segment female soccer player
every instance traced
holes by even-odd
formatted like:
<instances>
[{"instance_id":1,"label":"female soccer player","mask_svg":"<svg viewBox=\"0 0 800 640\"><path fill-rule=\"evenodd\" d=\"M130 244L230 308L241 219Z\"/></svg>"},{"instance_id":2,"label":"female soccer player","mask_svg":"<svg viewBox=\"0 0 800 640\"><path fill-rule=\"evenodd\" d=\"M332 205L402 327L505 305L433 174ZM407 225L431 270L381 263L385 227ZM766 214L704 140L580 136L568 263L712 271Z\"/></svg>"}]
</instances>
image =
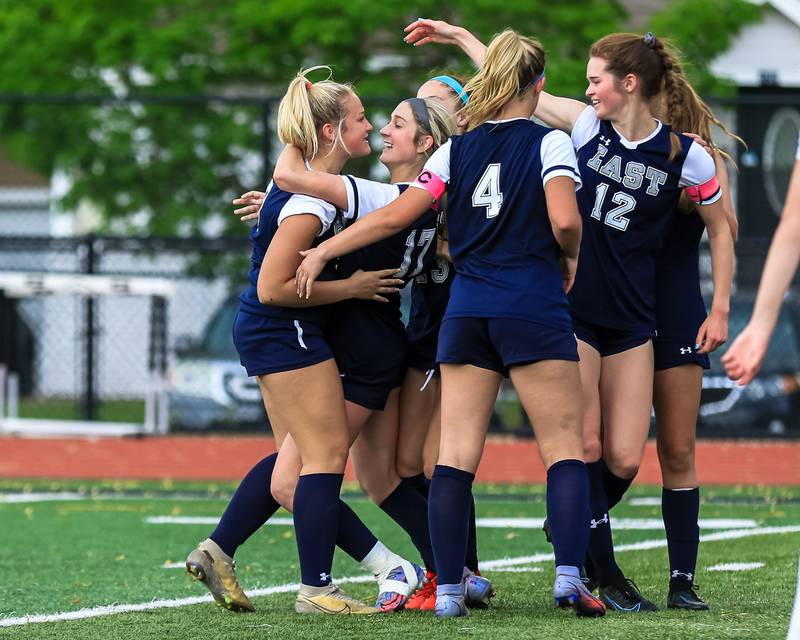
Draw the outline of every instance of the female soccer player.
<instances>
[{"instance_id":1,"label":"female soccer player","mask_svg":"<svg viewBox=\"0 0 800 640\"><path fill-rule=\"evenodd\" d=\"M411 535L428 566L434 566L427 527L425 498L394 475L398 385L405 371L405 333L399 318L399 295L396 289L380 291L389 301L364 305L352 300L332 307L325 331L342 376L351 439L364 429L352 452L357 474L372 498ZM275 170L274 179L279 186L288 186L293 178L300 187L312 180L330 200L339 201L347 219L366 214L380 202L393 200L406 185L401 183L416 176L430 152L450 136L451 116L438 101L414 99L400 103L389 125L381 131L387 146L381 158L400 185L392 186L306 169L300 151L292 146L299 168L291 168L284 159ZM270 493L291 512L301 462L291 435L283 439L275 470L264 471L260 462L249 475L249 492L240 497L241 486L211 539L216 542L227 529L239 545L273 514L278 504L268 497ZM338 262L338 278L375 264L407 263L403 279L392 280L392 284L403 284L434 259L437 212L433 212L400 235ZM378 578L381 591L377 604L383 611L399 609L422 576L415 575L414 566L386 550L370 533L368 544L354 545L346 531L341 531L337 543ZM225 575L230 586L225 592L238 594L233 602L245 601L231 566ZM242 196L249 216L249 207L260 206L264 193L252 192ZM350 521L358 519L343 505Z\"/></svg>"},{"instance_id":2,"label":"female soccer player","mask_svg":"<svg viewBox=\"0 0 800 640\"><path fill-rule=\"evenodd\" d=\"M781 219L774 236L767 256L751 320L735 340L722 359L729 377L743 386L749 383L759 371L777 321L781 304L800 262L800 138L795 163Z\"/></svg>"},{"instance_id":3,"label":"female soccer player","mask_svg":"<svg viewBox=\"0 0 800 640\"><path fill-rule=\"evenodd\" d=\"M342 538L342 524L352 547L368 545L376 540L338 497L350 441L339 373L324 334L330 311L326 306L311 307L293 295L293 274L299 261L298 253L331 233L341 217L334 207L320 200L286 193L271 184L251 235L252 251L249 288L241 295L241 307L234 324L234 341L248 375L256 375L279 447L290 437L302 460L293 503L302 585L294 606L298 613L373 613L377 610L347 597L331 582L330 570L337 536ZM278 131L282 141L299 146L313 168L337 174L348 158L369 154L368 134L371 128L357 95L349 87L326 80L313 84L306 79L307 69L292 81L278 109ZM232 561L224 546L235 551L242 530L227 530L234 518L223 518L220 528L187 559L187 571L204 581L218 600L232 608L253 608L244 594L237 593ZM383 295L396 291L397 280L387 278L391 272L372 273L366 293L353 287L365 277L337 281L334 268L325 275L324 290L315 305L329 305L355 296L384 301ZM275 511L278 507L259 480L274 473L276 459L268 457L247 475L260 491L265 508ZM295 402L294 390L300 386L313 395L302 403ZM247 518L246 509L239 508L236 495L228 509ZM247 487L240 487L241 502L247 502Z\"/></svg>"},{"instance_id":4,"label":"female soccer player","mask_svg":"<svg viewBox=\"0 0 800 640\"><path fill-rule=\"evenodd\" d=\"M393 202L308 252L296 275L299 296L312 297L316 280L329 260L396 233L427 210L448 189L448 233L456 274L439 338L438 355L442 378L442 427L440 452L430 488L429 517L438 577L436 615L446 617L467 615L462 585L472 485L499 385L508 372L535 429L541 457L548 471L548 515L553 531L556 562L555 601L558 606L574 606L579 615L603 615L606 607L586 590L579 575L588 539L588 489L580 435L580 392L576 345L564 292L572 286L582 230L574 192L579 182L573 149L565 135L530 122L544 83L544 52L540 44L509 30L497 36L487 50L486 63L465 88L471 99L464 109L469 131L445 144L431 158L413 186Z\"/></svg>"},{"instance_id":5,"label":"female soccer player","mask_svg":"<svg viewBox=\"0 0 800 640\"><path fill-rule=\"evenodd\" d=\"M733 258L731 234L720 199L721 194L712 158L690 138L678 135L653 117L651 103L663 90L668 97L666 117L672 120L681 104L673 98L687 89L677 58L653 35L613 34L593 43L587 68L589 107L578 101L542 93L535 115L546 123L571 133L584 183L579 196L585 231L581 249L582 257L569 300L579 346L584 415L583 423L584 457L589 462L591 519L590 552L605 604L621 611L651 611L656 609L620 571L614 560L605 484L613 485L620 499L638 471L647 437L653 396L654 362L652 339L656 334L655 299L655 267L657 255L672 221L682 190L688 187L708 232L711 247L714 288L712 319L725 318L725 322L706 322L696 338L700 354L716 349L726 338ZM437 21L419 20L406 28L409 43L441 42L458 44L478 64L482 64L480 43L466 30Z\"/></svg>"}]
</instances>

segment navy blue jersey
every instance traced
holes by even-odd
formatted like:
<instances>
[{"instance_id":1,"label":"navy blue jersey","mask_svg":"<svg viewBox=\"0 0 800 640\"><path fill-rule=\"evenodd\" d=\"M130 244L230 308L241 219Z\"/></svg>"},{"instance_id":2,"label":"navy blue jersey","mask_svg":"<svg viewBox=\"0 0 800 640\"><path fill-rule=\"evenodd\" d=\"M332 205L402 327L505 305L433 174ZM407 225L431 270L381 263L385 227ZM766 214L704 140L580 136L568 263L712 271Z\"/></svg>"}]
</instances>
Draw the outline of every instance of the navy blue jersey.
<instances>
[{"instance_id":1,"label":"navy blue jersey","mask_svg":"<svg viewBox=\"0 0 800 640\"><path fill-rule=\"evenodd\" d=\"M578 162L583 182L578 198L584 225L579 263L574 286L570 293L570 305L574 317L602 326L630 331L655 331L655 269L656 257L673 222L681 190L686 187L705 186L716 182L714 161L701 147L685 136L680 136L681 151L670 161L670 127L657 121L655 131L643 140L632 142L622 137L610 122L597 120L593 107L587 107L575 124L572 135L573 143L578 151ZM722 196L718 188L706 195L699 204L709 204Z\"/></svg>"},{"instance_id":2,"label":"navy blue jersey","mask_svg":"<svg viewBox=\"0 0 800 640\"><path fill-rule=\"evenodd\" d=\"M257 294L257 282L262 263L269 245L282 221L291 215L308 214L317 216L321 223L321 231L311 246L315 246L332 236L336 226L341 226L342 213L325 201L315 198L283 191L271 181L267 188L266 197L260 208L258 222L251 230L250 237L252 248L249 272L249 285L240 296L240 309L249 313L275 318L323 322L327 319L329 311L328 306L306 307L282 307L260 303ZM319 280L331 280L337 278L337 261L330 261L320 275Z\"/></svg>"},{"instance_id":3,"label":"navy blue jersey","mask_svg":"<svg viewBox=\"0 0 800 640\"><path fill-rule=\"evenodd\" d=\"M373 271L399 267L396 277L404 280L406 284L422 273L431 269L436 259L436 238L438 213L431 208L404 230L390 237L341 257L339 261L339 273L341 278L347 278L358 270ZM345 226L395 200L409 185L405 183L385 184L343 175L348 194L348 207L343 213L346 219ZM385 314L400 321L400 293L383 296L389 299L388 304L364 300L346 301L376 313Z\"/></svg>"},{"instance_id":4,"label":"navy blue jersey","mask_svg":"<svg viewBox=\"0 0 800 640\"><path fill-rule=\"evenodd\" d=\"M700 289L699 260L699 246L705 227L701 217L695 212L689 213L678 212L667 234L656 264L656 285L655 289L656 311L656 326L659 338L694 338L707 315Z\"/></svg>"},{"instance_id":5,"label":"navy blue jersey","mask_svg":"<svg viewBox=\"0 0 800 640\"><path fill-rule=\"evenodd\" d=\"M437 258L435 266L428 271L417 276L412 284L411 295L411 302L407 330L409 343L423 342L438 334L449 301L451 285L455 276L455 269L445 258ZM433 356L435 359L435 348Z\"/></svg>"},{"instance_id":6,"label":"navy blue jersey","mask_svg":"<svg viewBox=\"0 0 800 640\"><path fill-rule=\"evenodd\" d=\"M454 137L434 153L414 185L435 192L448 183L448 226L450 251L456 271L445 318L465 317L514 318L533 321L557 328L571 329L571 321L559 266L560 248L553 235L546 205L544 185L550 178L566 175L580 185L574 151L566 134L536 124L523 118L496 122L488 122L466 134Z\"/></svg>"}]
</instances>

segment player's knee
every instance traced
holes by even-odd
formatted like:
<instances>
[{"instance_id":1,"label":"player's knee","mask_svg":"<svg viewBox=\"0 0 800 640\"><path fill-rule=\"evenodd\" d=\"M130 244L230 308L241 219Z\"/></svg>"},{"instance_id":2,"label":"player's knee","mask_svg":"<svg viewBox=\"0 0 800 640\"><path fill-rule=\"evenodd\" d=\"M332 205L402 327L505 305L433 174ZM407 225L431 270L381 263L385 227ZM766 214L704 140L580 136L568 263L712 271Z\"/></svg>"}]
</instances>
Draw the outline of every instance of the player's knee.
<instances>
[{"instance_id":1,"label":"player's knee","mask_svg":"<svg viewBox=\"0 0 800 640\"><path fill-rule=\"evenodd\" d=\"M396 469L399 476L404 478L411 477L423 472L423 464L421 459L417 460L413 459L409 456L404 456L398 455L396 462Z\"/></svg>"},{"instance_id":2,"label":"player's knee","mask_svg":"<svg viewBox=\"0 0 800 640\"><path fill-rule=\"evenodd\" d=\"M638 472L641 461L641 457L631 453L626 454L624 453L605 457L605 461L608 468L613 474L621 478L633 478Z\"/></svg>"},{"instance_id":3,"label":"player's knee","mask_svg":"<svg viewBox=\"0 0 800 640\"><path fill-rule=\"evenodd\" d=\"M372 474L365 477L359 477L359 484L362 490L376 505L380 505L394 489L399 484L400 480L396 474L388 473L382 474Z\"/></svg>"},{"instance_id":4,"label":"player's knee","mask_svg":"<svg viewBox=\"0 0 800 640\"><path fill-rule=\"evenodd\" d=\"M297 478L282 478L273 476L270 488L271 495L282 507L291 512L293 511L293 505L294 495L297 483Z\"/></svg>"},{"instance_id":5,"label":"player's knee","mask_svg":"<svg viewBox=\"0 0 800 640\"><path fill-rule=\"evenodd\" d=\"M659 461L663 471L674 476L681 476L693 472L695 465L695 451L692 443L686 443L684 444L671 444L665 447L663 446L659 447Z\"/></svg>"},{"instance_id":6,"label":"player's knee","mask_svg":"<svg viewBox=\"0 0 800 640\"><path fill-rule=\"evenodd\" d=\"M598 461L602 456L602 443L598 437L588 437L584 436L583 441L583 458L585 462L589 463Z\"/></svg>"}]
</instances>

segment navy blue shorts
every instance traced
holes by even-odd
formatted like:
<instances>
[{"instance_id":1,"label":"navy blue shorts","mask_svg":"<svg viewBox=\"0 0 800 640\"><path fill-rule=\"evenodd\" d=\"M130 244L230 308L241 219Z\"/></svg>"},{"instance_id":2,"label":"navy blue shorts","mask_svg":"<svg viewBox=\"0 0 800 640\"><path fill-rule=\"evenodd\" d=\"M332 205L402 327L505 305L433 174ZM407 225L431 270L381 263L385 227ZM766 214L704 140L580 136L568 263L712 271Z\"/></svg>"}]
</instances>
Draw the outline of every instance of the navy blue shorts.
<instances>
[{"instance_id":1,"label":"navy blue shorts","mask_svg":"<svg viewBox=\"0 0 800 640\"><path fill-rule=\"evenodd\" d=\"M381 303L370 302L366 305L360 304L341 305L334 313L326 335L340 371L345 399L371 410L383 410L392 390L401 386L407 368L408 356L408 341L401 320L371 306Z\"/></svg>"},{"instance_id":2,"label":"navy blue shorts","mask_svg":"<svg viewBox=\"0 0 800 640\"><path fill-rule=\"evenodd\" d=\"M510 318L467 318L458 317L444 320L440 329L437 362L447 364L468 364L502 373L506 376L511 367L546 360L561 360L578 361L577 344L573 332L563 329L556 329L535 322Z\"/></svg>"},{"instance_id":3,"label":"navy blue shorts","mask_svg":"<svg viewBox=\"0 0 800 640\"><path fill-rule=\"evenodd\" d=\"M638 331L632 331L610 328L573 318L575 337L596 349L602 357L614 355L642 345L654 337L654 332Z\"/></svg>"},{"instance_id":4,"label":"navy blue shorts","mask_svg":"<svg viewBox=\"0 0 800 640\"><path fill-rule=\"evenodd\" d=\"M696 335L686 339L671 337L657 337L653 340L655 371L659 371L687 364L695 364L706 370L710 369L709 355L697 353L695 347Z\"/></svg>"},{"instance_id":5,"label":"navy blue shorts","mask_svg":"<svg viewBox=\"0 0 800 640\"><path fill-rule=\"evenodd\" d=\"M410 342L409 347L408 366L415 369L426 373L432 370L438 374L438 367L436 362L438 343L438 332L427 335L422 339Z\"/></svg>"},{"instance_id":6,"label":"navy blue shorts","mask_svg":"<svg viewBox=\"0 0 800 640\"><path fill-rule=\"evenodd\" d=\"M250 313L240 310L236 315L233 326L233 340L240 357L240 361L250 377L304 368L331 359L333 355L320 327L312 322L268 317Z\"/></svg>"}]
</instances>

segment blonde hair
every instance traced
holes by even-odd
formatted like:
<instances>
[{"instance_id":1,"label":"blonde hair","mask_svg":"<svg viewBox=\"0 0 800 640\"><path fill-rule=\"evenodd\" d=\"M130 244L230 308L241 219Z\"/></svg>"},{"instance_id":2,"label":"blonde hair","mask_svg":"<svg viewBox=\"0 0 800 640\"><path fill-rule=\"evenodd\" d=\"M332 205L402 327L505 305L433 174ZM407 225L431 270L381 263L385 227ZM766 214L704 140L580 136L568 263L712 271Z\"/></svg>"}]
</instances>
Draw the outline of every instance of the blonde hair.
<instances>
[{"instance_id":1,"label":"blonde hair","mask_svg":"<svg viewBox=\"0 0 800 640\"><path fill-rule=\"evenodd\" d=\"M505 104L528 88L529 85L543 73L545 66L545 53L541 44L536 40L520 35L513 30L507 29L493 38L487 49L484 65L467 84L464 89L470 100L459 112L467 117L467 132L475 129L499 111Z\"/></svg>"},{"instance_id":2,"label":"blonde hair","mask_svg":"<svg viewBox=\"0 0 800 640\"><path fill-rule=\"evenodd\" d=\"M345 98L355 94L350 86L331 81L332 73L328 66L315 66L300 71L292 81L278 107L277 122L278 137L283 144L290 144L300 148L305 159L313 159L317 154L320 146L319 131L324 124L335 124L336 135L331 152L338 144L347 151L342 139L345 121L348 114L344 104ZM306 77L309 73L321 69L328 70L328 78L313 84Z\"/></svg>"}]
</instances>

